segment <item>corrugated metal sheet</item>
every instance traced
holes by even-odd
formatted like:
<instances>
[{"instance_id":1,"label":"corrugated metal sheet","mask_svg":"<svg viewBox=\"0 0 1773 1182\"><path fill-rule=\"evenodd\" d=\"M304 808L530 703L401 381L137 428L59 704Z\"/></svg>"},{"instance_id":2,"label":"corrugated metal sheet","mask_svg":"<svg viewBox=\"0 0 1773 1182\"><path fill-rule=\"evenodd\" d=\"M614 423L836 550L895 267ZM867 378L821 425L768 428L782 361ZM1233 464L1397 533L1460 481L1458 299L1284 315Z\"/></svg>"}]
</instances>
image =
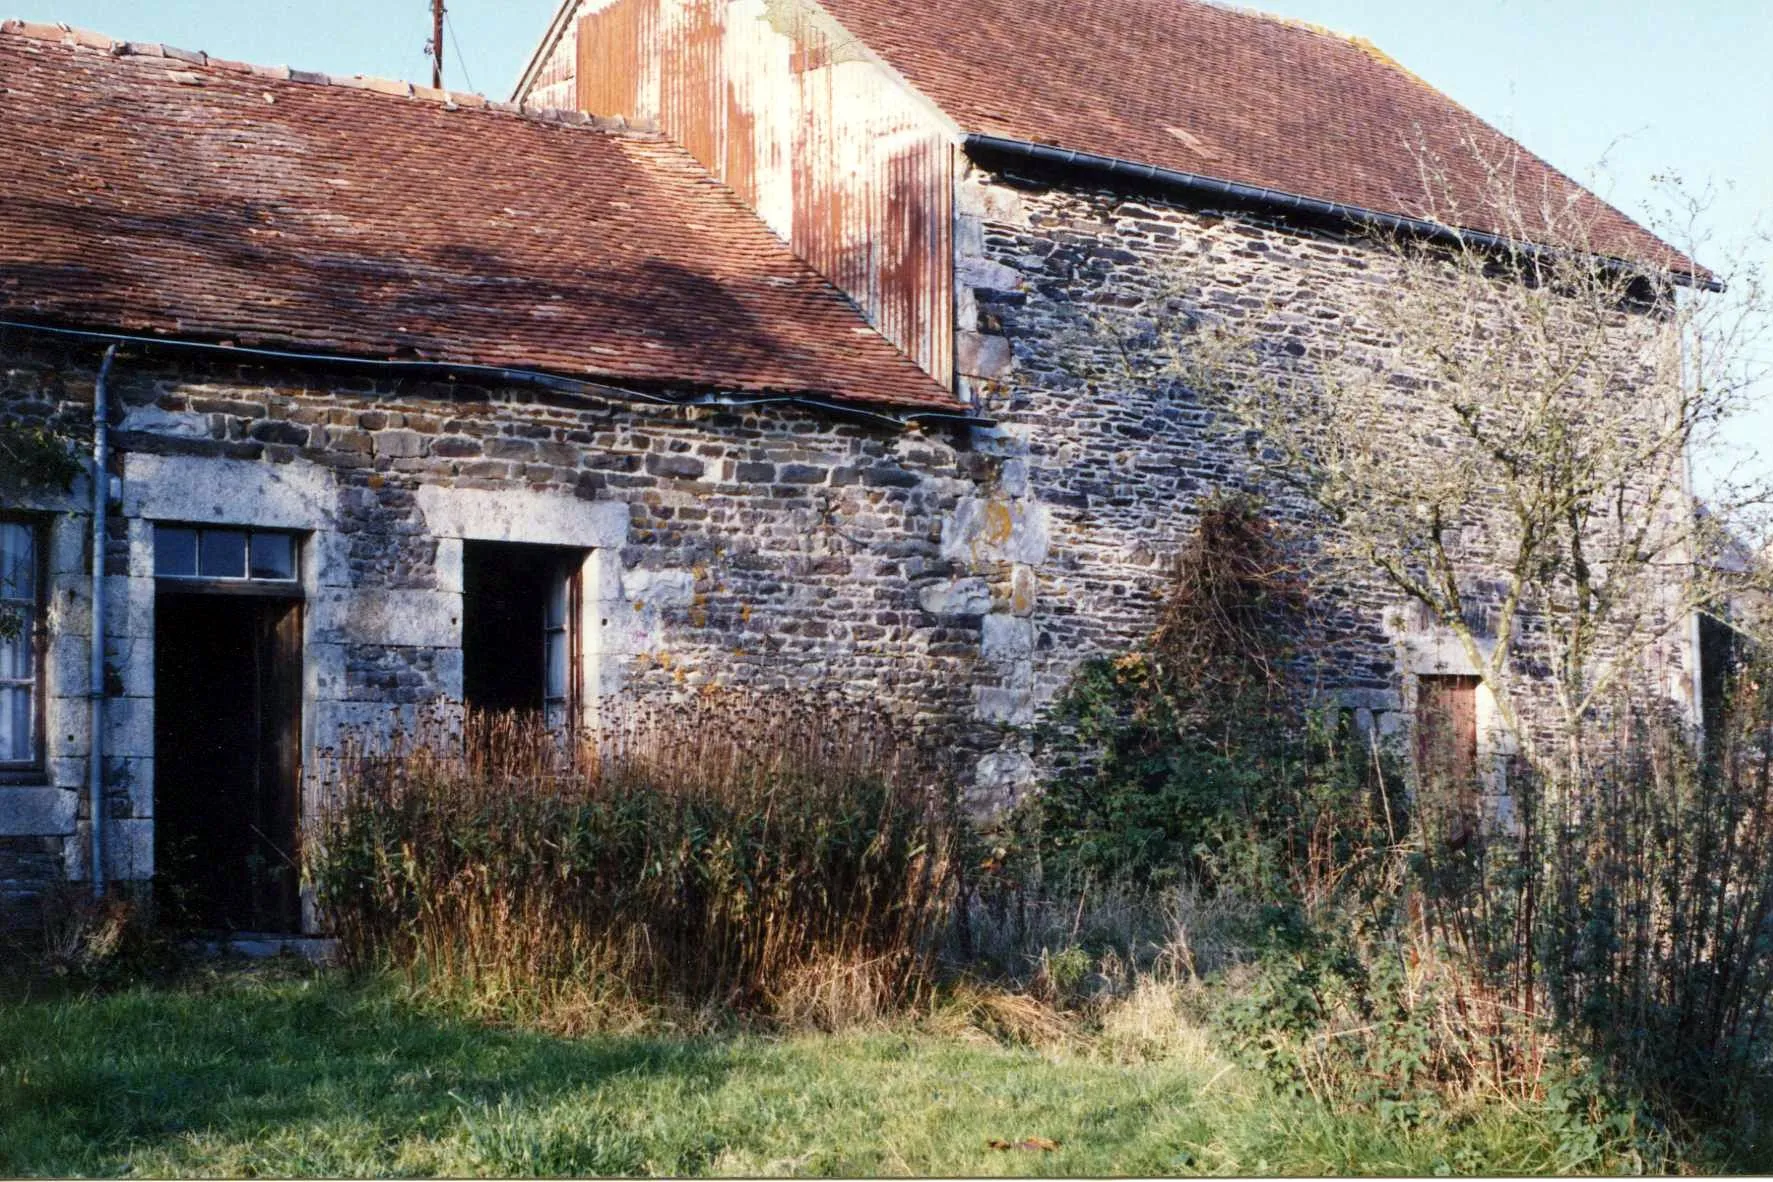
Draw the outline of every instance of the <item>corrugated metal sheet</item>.
<instances>
[{"instance_id":1,"label":"corrugated metal sheet","mask_svg":"<svg viewBox=\"0 0 1773 1182\"><path fill-rule=\"evenodd\" d=\"M582 110L651 119L740 195L806 260L856 300L879 330L945 385L952 380L952 142L905 87L790 0L618 0L582 15L577 30L577 95Z\"/></svg>"}]
</instances>

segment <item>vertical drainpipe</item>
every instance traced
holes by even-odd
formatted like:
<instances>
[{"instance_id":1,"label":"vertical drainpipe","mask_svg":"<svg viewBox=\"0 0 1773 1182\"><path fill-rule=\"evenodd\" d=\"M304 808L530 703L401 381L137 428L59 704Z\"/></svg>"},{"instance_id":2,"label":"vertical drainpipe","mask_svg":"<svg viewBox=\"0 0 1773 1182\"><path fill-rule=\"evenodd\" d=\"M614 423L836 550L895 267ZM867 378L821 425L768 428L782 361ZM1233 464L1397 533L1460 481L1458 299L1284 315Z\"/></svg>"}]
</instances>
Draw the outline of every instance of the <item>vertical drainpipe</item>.
<instances>
[{"instance_id":1,"label":"vertical drainpipe","mask_svg":"<svg viewBox=\"0 0 1773 1182\"><path fill-rule=\"evenodd\" d=\"M106 890L106 871L104 853L104 800L105 642L106 610L105 585L108 509L110 487L107 383L117 346L108 345L95 383L93 418L94 434L92 492L91 618L89 685L90 729L88 771L91 846L90 871L94 898L102 898Z\"/></svg>"}]
</instances>

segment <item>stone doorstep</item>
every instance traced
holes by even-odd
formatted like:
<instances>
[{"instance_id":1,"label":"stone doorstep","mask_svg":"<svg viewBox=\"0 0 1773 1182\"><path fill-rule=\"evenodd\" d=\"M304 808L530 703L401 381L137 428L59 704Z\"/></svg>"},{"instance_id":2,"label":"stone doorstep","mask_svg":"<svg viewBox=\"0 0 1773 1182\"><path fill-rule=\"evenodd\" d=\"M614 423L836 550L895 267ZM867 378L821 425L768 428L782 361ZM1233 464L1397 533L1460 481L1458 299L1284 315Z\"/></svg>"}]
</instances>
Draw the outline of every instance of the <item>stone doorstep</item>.
<instances>
[{"instance_id":1,"label":"stone doorstep","mask_svg":"<svg viewBox=\"0 0 1773 1182\"><path fill-rule=\"evenodd\" d=\"M334 938L284 935L276 933L237 933L224 938L198 938L186 942L187 949L202 957L239 956L254 960L274 958L283 955L296 956L314 965L329 966L338 961L338 941Z\"/></svg>"}]
</instances>

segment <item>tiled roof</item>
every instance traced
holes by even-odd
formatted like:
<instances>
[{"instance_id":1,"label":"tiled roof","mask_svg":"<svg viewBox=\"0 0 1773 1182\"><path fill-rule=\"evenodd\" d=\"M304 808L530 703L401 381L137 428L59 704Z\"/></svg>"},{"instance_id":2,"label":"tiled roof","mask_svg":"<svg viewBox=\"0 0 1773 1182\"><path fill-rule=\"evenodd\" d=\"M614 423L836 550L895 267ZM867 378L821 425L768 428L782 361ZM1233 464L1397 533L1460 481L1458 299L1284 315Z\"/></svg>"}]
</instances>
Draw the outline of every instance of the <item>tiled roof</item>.
<instances>
[{"instance_id":1,"label":"tiled roof","mask_svg":"<svg viewBox=\"0 0 1773 1182\"><path fill-rule=\"evenodd\" d=\"M58 27L6 22L0 34L0 318L349 354L516 367L651 385L785 392L905 409L957 410L957 400L881 337L845 297L800 261L685 152L655 137L603 130L577 115L540 118L475 97L225 62L157 45L124 44Z\"/></svg>"},{"instance_id":2,"label":"tiled roof","mask_svg":"<svg viewBox=\"0 0 1773 1182\"><path fill-rule=\"evenodd\" d=\"M1420 217L1438 213L1466 228L1507 235L1509 228L1486 215L1482 171L1472 145L1489 161L1512 163L1523 204L1574 197L1592 230L1585 246L1603 254L1690 271L1686 258L1366 43L1256 12L1192 0L819 0L837 20L968 132L1044 144L1386 213ZM1454 219L1427 208L1420 164L1425 153L1447 170L1451 195L1465 216Z\"/></svg>"}]
</instances>

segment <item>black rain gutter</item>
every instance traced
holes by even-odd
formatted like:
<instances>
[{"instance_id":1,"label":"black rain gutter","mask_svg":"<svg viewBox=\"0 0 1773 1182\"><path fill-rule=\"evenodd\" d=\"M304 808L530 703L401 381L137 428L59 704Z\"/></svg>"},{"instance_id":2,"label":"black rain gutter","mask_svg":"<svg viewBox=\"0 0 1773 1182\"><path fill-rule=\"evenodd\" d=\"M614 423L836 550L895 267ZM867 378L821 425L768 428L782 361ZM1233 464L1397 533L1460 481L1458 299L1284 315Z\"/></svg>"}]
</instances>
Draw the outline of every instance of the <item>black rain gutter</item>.
<instances>
[{"instance_id":1,"label":"black rain gutter","mask_svg":"<svg viewBox=\"0 0 1773 1182\"><path fill-rule=\"evenodd\" d=\"M770 394L756 396L715 394L680 399L532 369L415 359L384 359L317 352L230 345L187 339L80 329L0 319L0 328L50 334L100 342L290 362L313 363L374 369L402 374L450 379L463 375L562 394L673 407L735 408L783 405L900 428L924 422L961 426L990 427L993 420L962 412L916 411L894 414L802 395Z\"/></svg>"},{"instance_id":2,"label":"black rain gutter","mask_svg":"<svg viewBox=\"0 0 1773 1182\"><path fill-rule=\"evenodd\" d=\"M1553 248L1447 224L1299 195L1294 193L1090 153L971 132L962 140L964 150L1012 158L1024 158L1061 168L1135 179L1200 198L1228 199L1242 205L1365 226L1386 231L1491 250L1555 257L1559 252ZM1724 284L1712 277L1673 272L1676 282L1714 292L1724 291ZM1597 256L1607 269L1626 272L1643 270L1641 264L1605 255Z\"/></svg>"}]
</instances>

